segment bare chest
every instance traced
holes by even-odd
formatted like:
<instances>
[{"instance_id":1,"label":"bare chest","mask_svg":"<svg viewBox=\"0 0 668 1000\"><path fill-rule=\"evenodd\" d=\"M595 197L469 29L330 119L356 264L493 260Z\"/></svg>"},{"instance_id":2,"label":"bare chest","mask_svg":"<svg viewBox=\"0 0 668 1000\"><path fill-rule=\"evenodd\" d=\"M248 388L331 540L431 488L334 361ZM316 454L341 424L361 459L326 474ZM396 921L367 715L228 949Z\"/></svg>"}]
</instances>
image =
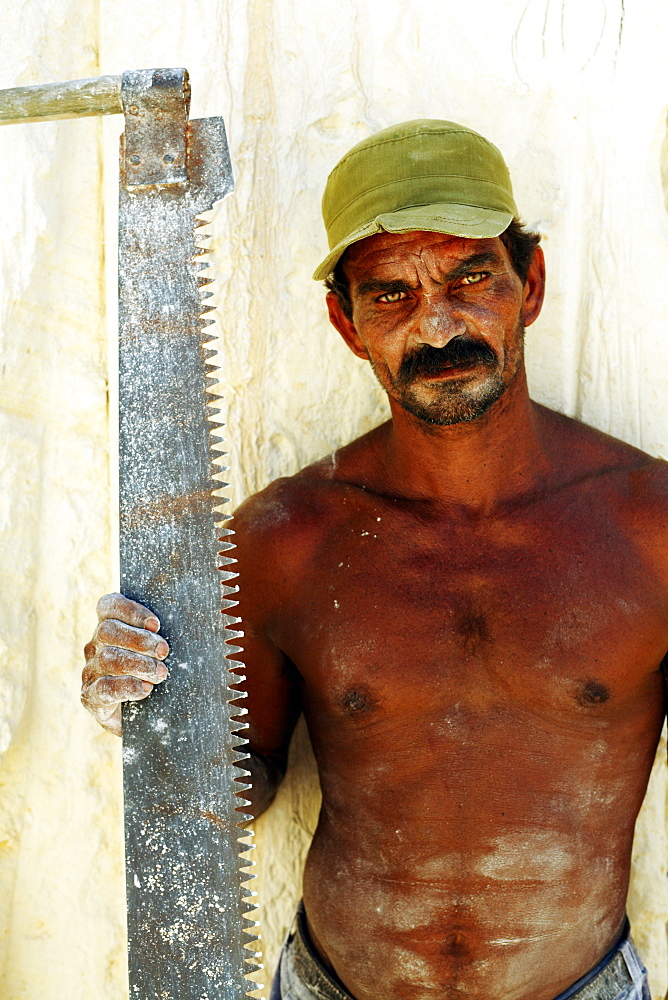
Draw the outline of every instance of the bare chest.
<instances>
[{"instance_id":1,"label":"bare chest","mask_svg":"<svg viewBox=\"0 0 668 1000\"><path fill-rule=\"evenodd\" d=\"M552 715L603 717L655 696L660 683L657 671L668 646L668 626L665 597L638 551L608 519L589 516L582 510L562 511L554 517L522 518L500 524L464 526L407 517L406 513L371 505L348 518L330 534L291 593L293 605L284 618L280 643L304 676L306 695L319 710L353 720L411 710L424 714L454 705L486 707L503 699Z\"/></svg>"}]
</instances>

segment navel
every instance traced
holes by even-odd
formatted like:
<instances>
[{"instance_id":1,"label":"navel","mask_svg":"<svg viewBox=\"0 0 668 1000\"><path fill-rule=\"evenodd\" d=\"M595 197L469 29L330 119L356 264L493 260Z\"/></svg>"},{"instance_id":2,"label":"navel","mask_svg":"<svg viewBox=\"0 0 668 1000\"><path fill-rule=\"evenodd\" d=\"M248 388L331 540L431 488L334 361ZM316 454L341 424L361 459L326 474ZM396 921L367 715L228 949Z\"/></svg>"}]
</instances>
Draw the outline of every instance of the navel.
<instances>
[{"instance_id":1,"label":"navel","mask_svg":"<svg viewBox=\"0 0 668 1000\"><path fill-rule=\"evenodd\" d=\"M469 957L471 950L466 935L463 931L456 929L446 935L441 945L441 951L443 955L459 959Z\"/></svg>"}]
</instances>

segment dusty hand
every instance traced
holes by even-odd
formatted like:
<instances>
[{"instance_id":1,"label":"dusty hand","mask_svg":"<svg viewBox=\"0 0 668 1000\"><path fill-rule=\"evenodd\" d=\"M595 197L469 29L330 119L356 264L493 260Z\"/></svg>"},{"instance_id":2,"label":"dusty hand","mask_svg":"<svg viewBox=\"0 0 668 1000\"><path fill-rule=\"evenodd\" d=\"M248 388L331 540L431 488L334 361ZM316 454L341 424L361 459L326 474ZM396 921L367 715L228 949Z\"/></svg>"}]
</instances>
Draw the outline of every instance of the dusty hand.
<instances>
[{"instance_id":1,"label":"dusty hand","mask_svg":"<svg viewBox=\"0 0 668 1000\"><path fill-rule=\"evenodd\" d=\"M121 702L141 700L149 695L154 685L164 680L169 671L161 661L169 654L169 646L158 633L160 622L147 608L118 594L109 594L102 597L97 605L98 625L91 640L84 648L86 664L82 674L81 701L103 727L116 735L121 736Z\"/></svg>"}]
</instances>

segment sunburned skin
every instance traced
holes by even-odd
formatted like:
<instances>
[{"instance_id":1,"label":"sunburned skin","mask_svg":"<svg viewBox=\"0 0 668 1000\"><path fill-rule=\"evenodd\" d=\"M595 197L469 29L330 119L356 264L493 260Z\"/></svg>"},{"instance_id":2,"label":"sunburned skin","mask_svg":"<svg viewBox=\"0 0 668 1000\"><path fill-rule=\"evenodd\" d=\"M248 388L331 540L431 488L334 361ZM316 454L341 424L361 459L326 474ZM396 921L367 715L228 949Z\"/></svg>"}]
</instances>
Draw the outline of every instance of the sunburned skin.
<instances>
[{"instance_id":1,"label":"sunburned skin","mask_svg":"<svg viewBox=\"0 0 668 1000\"><path fill-rule=\"evenodd\" d=\"M539 314L543 289L542 255L537 250L525 283L519 279L500 240L462 240L430 232L371 236L346 252L353 318L329 295L331 320L354 352L371 361L389 396L393 420L290 479L280 480L242 505L233 523L238 551L246 691L255 815L269 805L285 768L288 744L300 709L304 712L319 769L323 806L304 874L304 902L311 936L321 958L357 1000L491 1000L551 1000L589 970L615 944L624 920L633 832L664 718L663 662L668 648L668 474L666 464L528 400L521 333ZM136 684L160 681L154 622L142 629L142 611L114 597L100 611L102 623L87 651L83 701L114 732L114 698L147 696ZM460 336L491 348L457 371L449 365L402 380L403 362L425 346L441 348Z\"/></svg>"}]
</instances>

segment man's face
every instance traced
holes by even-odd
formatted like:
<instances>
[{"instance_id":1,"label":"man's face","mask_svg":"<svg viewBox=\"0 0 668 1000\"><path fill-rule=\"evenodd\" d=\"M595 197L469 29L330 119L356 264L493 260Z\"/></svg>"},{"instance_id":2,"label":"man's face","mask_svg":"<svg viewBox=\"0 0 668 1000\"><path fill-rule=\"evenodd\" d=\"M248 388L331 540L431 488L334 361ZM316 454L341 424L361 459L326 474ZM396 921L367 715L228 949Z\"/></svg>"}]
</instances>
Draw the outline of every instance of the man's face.
<instances>
[{"instance_id":1,"label":"man's face","mask_svg":"<svg viewBox=\"0 0 668 1000\"><path fill-rule=\"evenodd\" d=\"M332 292L328 297L331 318L354 352L370 361L378 380L392 399L408 412L429 424L444 425L473 420L484 414L509 386L523 365L523 327L539 313L526 314L527 286L521 282L500 239L469 239L419 231L402 234L380 233L352 245L345 254L344 269L350 288L353 321L346 321Z\"/></svg>"}]
</instances>

